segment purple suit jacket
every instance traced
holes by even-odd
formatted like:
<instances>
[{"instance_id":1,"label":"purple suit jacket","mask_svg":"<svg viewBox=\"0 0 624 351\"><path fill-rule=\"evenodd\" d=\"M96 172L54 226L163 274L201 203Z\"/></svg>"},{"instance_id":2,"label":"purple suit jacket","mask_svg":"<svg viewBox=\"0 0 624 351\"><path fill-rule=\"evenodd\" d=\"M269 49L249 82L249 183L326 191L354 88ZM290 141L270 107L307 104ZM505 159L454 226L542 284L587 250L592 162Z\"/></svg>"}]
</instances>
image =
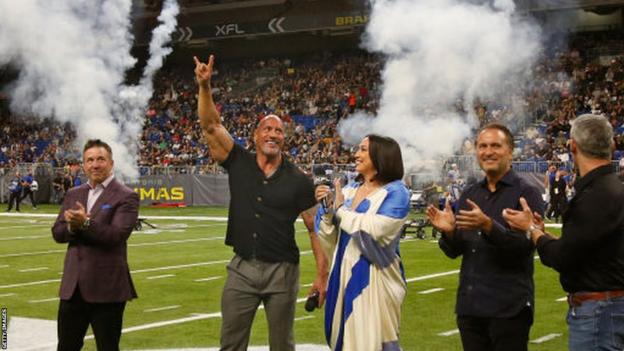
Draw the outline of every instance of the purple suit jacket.
<instances>
[{"instance_id":1,"label":"purple suit jacket","mask_svg":"<svg viewBox=\"0 0 624 351\"><path fill-rule=\"evenodd\" d=\"M137 296L130 274L127 259L127 241L134 227L138 217L139 196L129 188L113 179L100 196L91 210L90 225L85 229L70 233L63 214L65 210L76 207L75 202L79 201L86 207L89 188L87 184L69 190L64 199L63 204L52 230L54 240L59 243L69 243L65 258L63 275L60 288L60 299L69 300L78 285L84 301L95 303L107 303L127 301Z\"/></svg>"}]
</instances>

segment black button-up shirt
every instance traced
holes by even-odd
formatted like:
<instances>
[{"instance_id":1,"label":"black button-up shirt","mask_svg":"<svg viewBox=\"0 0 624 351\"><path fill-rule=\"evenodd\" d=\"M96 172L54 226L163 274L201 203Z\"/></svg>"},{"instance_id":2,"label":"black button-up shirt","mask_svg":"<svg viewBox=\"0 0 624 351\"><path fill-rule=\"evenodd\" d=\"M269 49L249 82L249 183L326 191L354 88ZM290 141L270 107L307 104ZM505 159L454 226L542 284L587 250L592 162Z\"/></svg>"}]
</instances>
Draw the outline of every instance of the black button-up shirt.
<instances>
[{"instance_id":1,"label":"black button-up shirt","mask_svg":"<svg viewBox=\"0 0 624 351\"><path fill-rule=\"evenodd\" d=\"M232 246L235 253L245 259L255 258L267 262L299 262L299 250L296 244L294 224L299 214L315 205L313 181L294 165L284 158L275 173L267 178L257 164L256 155L235 144L222 166L228 171L231 198L229 208L226 244Z\"/></svg>"},{"instance_id":2,"label":"black button-up shirt","mask_svg":"<svg viewBox=\"0 0 624 351\"><path fill-rule=\"evenodd\" d=\"M455 258L462 255L459 286L457 294L456 313L461 316L467 316L493 318L503 318L517 315L523 308L534 304L533 259L534 248L526 233L511 230L502 217L502 211L507 208L520 210L519 198L524 197L532 209L542 215L544 206L539 190L511 170L496 184L496 191L490 192L486 179L467 188L459 199L459 210L471 210L466 200L469 199L477 204L485 214L492 219L492 229L489 234L478 230L456 230L452 236L442 235L438 245L448 257Z\"/></svg>"},{"instance_id":3,"label":"black button-up shirt","mask_svg":"<svg viewBox=\"0 0 624 351\"><path fill-rule=\"evenodd\" d=\"M570 202L563 216L562 236L558 240L549 236L542 236L537 243L537 247L542 263L560 272L560 282L565 292L624 290L624 187L613 171L610 164L593 170L575 182L576 195Z\"/></svg>"}]
</instances>

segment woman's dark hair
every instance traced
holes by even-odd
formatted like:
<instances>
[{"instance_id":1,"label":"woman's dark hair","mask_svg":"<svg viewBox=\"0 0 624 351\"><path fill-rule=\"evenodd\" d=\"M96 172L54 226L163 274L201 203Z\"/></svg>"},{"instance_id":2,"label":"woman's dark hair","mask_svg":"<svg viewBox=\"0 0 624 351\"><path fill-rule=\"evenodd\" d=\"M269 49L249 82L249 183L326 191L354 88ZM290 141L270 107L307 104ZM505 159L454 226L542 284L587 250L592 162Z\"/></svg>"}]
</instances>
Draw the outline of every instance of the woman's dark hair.
<instances>
[{"instance_id":1,"label":"woman's dark hair","mask_svg":"<svg viewBox=\"0 0 624 351\"><path fill-rule=\"evenodd\" d=\"M373 165L377 172L373 179L385 184L397 180L401 180L404 174L404 170L401 150L399 144L392 138L374 134L370 134L364 137L369 139L369 146L368 151ZM356 179L358 181L363 181L362 175L358 175Z\"/></svg>"}]
</instances>

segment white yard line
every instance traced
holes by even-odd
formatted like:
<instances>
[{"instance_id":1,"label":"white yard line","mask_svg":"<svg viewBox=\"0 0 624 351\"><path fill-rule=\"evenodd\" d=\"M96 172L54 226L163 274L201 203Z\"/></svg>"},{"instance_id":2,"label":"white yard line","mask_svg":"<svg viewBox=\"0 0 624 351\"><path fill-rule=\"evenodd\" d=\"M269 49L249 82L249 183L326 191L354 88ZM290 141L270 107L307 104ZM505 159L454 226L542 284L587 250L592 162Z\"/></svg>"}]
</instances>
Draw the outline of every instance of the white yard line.
<instances>
[{"instance_id":1,"label":"white yard line","mask_svg":"<svg viewBox=\"0 0 624 351\"><path fill-rule=\"evenodd\" d=\"M145 218L148 220L185 220L208 221L227 221L227 217L213 216L140 216L141 218ZM41 213L0 213L0 217L25 217L48 218L56 218L59 214Z\"/></svg>"},{"instance_id":2,"label":"white yard line","mask_svg":"<svg viewBox=\"0 0 624 351\"><path fill-rule=\"evenodd\" d=\"M185 268L218 264L222 264L227 263L231 260L218 260L220 261L215 261L201 262L192 264L169 266L151 268L136 270L131 271L131 273L140 273L160 271L165 270ZM5 285L0 285L0 289L4 289L11 288L28 286L59 282L60 282L60 279L50 279L48 280L36 281L30 282L13 284Z\"/></svg>"},{"instance_id":3,"label":"white yard line","mask_svg":"<svg viewBox=\"0 0 624 351\"><path fill-rule=\"evenodd\" d=\"M0 285L0 289L4 289L11 288L28 286L46 284L48 283L59 282L62 280L60 279L49 279L51 280L35 281L31 282L14 284L4 285Z\"/></svg>"},{"instance_id":4,"label":"white yard line","mask_svg":"<svg viewBox=\"0 0 624 351\"><path fill-rule=\"evenodd\" d=\"M53 298L52 298L37 300L29 300L28 303L41 303L48 302L57 301L60 299L57 297Z\"/></svg>"},{"instance_id":5,"label":"white yard line","mask_svg":"<svg viewBox=\"0 0 624 351\"><path fill-rule=\"evenodd\" d=\"M228 216L222 217L224 216L151 216L139 216L148 220L179 220L210 221L225 222L228 220ZM47 218L56 218L59 214L39 213L0 213L0 217L24 217ZM301 218L299 218L295 221L300 222L303 222Z\"/></svg>"},{"instance_id":6,"label":"white yard line","mask_svg":"<svg viewBox=\"0 0 624 351\"><path fill-rule=\"evenodd\" d=\"M536 344L540 344L551 340L562 336L562 334L560 333L552 333L530 341L532 343Z\"/></svg>"},{"instance_id":7,"label":"white yard line","mask_svg":"<svg viewBox=\"0 0 624 351\"><path fill-rule=\"evenodd\" d=\"M126 333L143 330L156 328L166 326L183 323L200 320L206 319L217 318L221 318L221 312L215 312L217 313L201 314L195 314L191 316L183 318L152 323L130 327L122 329L122 333ZM92 338L94 336L89 336ZM86 339L90 337L84 338Z\"/></svg>"},{"instance_id":8,"label":"white yard line","mask_svg":"<svg viewBox=\"0 0 624 351\"><path fill-rule=\"evenodd\" d=\"M21 229L37 227L49 227L54 223L49 223L51 224L37 224L23 225L5 226L1 226L1 223L0 226L0 230L11 229Z\"/></svg>"},{"instance_id":9,"label":"white yard line","mask_svg":"<svg viewBox=\"0 0 624 351\"><path fill-rule=\"evenodd\" d=\"M64 249L62 250L49 250L45 251L27 252L18 253L10 254L6 254L0 255L0 258L16 257L31 256L41 255L55 253L63 253L67 251Z\"/></svg>"},{"instance_id":10,"label":"white yard line","mask_svg":"<svg viewBox=\"0 0 624 351\"><path fill-rule=\"evenodd\" d=\"M198 238L192 239L172 240L168 241L152 242L140 243L128 244L129 247L134 247L151 246L169 244L183 243L194 242L205 241L220 240L225 238L223 237L212 237L208 238Z\"/></svg>"},{"instance_id":11,"label":"white yard line","mask_svg":"<svg viewBox=\"0 0 624 351\"><path fill-rule=\"evenodd\" d=\"M417 277L406 279L407 283L424 280L430 279L443 276L456 274L459 273L459 270L452 270L454 271L450 271L432 274Z\"/></svg>"},{"instance_id":12,"label":"white yard line","mask_svg":"<svg viewBox=\"0 0 624 351\"><path fill-rule=\"evenodd\" d=\"M307 315L309 316L304 316L295 318L294 321L298 321L303 320L315 318L315 316L311 315Z\"/></svg>"},{"instance_id":13,"label":"white yard line","mask_svg":"<svg viewBox=\"0 0 624 351\"><path fill-rule=\"evenodd\" d=\"M438 336L442 336L446 337L451 336L457 334L459 334L459 330L458 329L455 329L451 330L443 332L437 334Z\"/></svg>"},{"instance_id":14,"label":"white yard line","mask_svg":"<svg viewBox=\"0 0 624 351\"><path fill-rule=\"evenodd\" d=\"M555 300L555 301L559 302L563 302L567 301L568 297L567 299L567 296L563 297L562 297Z\"/></svg>"},{"instance_id":15,"label":"white yard line","mask_svg":"<svg viewBox=\"0 0 624 351\"><path fill-rule=\"evenodd\" d=\"M162 275L146 277L146 279L151 280L167 278L173 277L176 275L174 274L164 274L166 275Z\"/></svg>"},{"instance_id":16,"label":"white yard line","mask_svg":"<svg viewBox=\"0 0 624 351\"><path fill-rule=\"evenodd\" d=\"M222 237L212 237L208 238L201 238L191 239L175 240L155 242L137 243L133 243L127 245L130 247L137 247L148 246L165 245L192 242L202 241L206 241L219 240L224 238ZM0 258L32 256L48 254L57 253L63 253L67 251L63 249L64 250L50 250L44 251L26 252L10 254L6 254L0 255Z\"/></svg>"},{"instance_id":17,"label":"white yard line","mask_svg":"<svg viewBox=\"0 0 624 351\"><path fill-rule=\"evenodd\" d=\"M424 294L422 295L429 294L437 292L442 291L445 289L443 288L433 288L431 289L417 292L419 293L417 294Z\"/></svg>"},{"instance_id":18,"label":"white yard line","mask_svg":"<svg viewBox=\"0 0 624 351\"><path fill-rule=\"evenodd\" d=\"M178 269L202 266L218 264L224 264L230 262L230 260L219 260L217 261L212 261L189 264L169 266L150 268L144 269L132 270L131 273L142 273L159 271L166 270ZM49 283L60 282L60 279L51 279L49 280L35 281L31 282L14 284L6 285L0 285L0 289L4 289L11 288L45 284ZM451 271L433 274L407 279L407 283L415 281L425 280L447 275L455 274L459 272L458 270L453 270L455 271ZM311 251L305 251L301 254L307 254L311 253Z\"/></svg>"},{"instance_id":19,"label":"white yard line","mask_svg":"<svg viewBox=\"0 0 624 351\"><path fill-rule=\"evenodd\" d=\"M131 273L141 273L159 271L163 270L176 269L193 267L210 265L217 264L221 264L230 262L230 260L217 260L219 261L198 262L200 263L187 264L181 265L167 266L151 268L135 270L132 270Z\"/></svg>"},{"instance_id":20,"label":"white yard line","mask_svg":"<svg viewBox=\"0 0 624 351\"><path fill-rule=\"evenodd\" d=\"M47 267L37 267L35 268L30 268L18 270L20 272L29 272L38 271L49 270L49 268Z\"/></svg>"},{"instance_id":21,"label":"white yard line","mask_svg":"<svg viewBox=\"0 0 624 351\"><path fill-rule=\"evenodd\" d=\"M15 293L7 293L5 294L0 294L0 298L3 297L8 297L16 295Z\"/></svg>"},{"instance_id":22,"label":"white yard line","mask_svg":"<svg viewBox=\"0 0 624 351\"><path fill-rule=\"evenodd\" d=\"M173 306L168 306L157 308L145 309L144 312L156 312L169 310L176 309L182 306L178 305L171 305Z\"/></svg>"},{"instance_id":23,"label":"white yard line","mask_svg":"<svg viewBox=\"0 0 624 351\"><path fill-rule=\"evenodd\" d=\"M221 276L214 276L212 277L211 277L195 279L194 282L203 282L215 280L220 279L223 277Z\"/></svg>"},{"instance_id":24,"label":"white yard line","mask_svg":"<svg viewBox=\"0 0 624 351\"><path fill-rule=\"evenodd\" d=\"M0 237L0 241L17 240L30 240L44 238L48 238L52 236L48 235L37 235L35 236L21 236L4 238Z\"/></svg>"}]
</instances>

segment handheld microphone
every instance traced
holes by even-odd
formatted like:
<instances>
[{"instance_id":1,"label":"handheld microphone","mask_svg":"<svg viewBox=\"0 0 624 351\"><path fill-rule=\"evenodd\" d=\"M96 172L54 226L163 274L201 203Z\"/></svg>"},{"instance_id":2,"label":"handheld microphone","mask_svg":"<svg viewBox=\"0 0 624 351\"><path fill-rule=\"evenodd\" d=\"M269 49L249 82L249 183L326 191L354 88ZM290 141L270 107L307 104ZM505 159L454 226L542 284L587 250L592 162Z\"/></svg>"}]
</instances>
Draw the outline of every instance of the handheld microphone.
<instances>
[{"instance_id":1,"label":"handheld microphone","mask_svg":"<svg viewBox=\"0 0 624 351\"><path fill-rule=\"evenodd\" d=\"M333 195L332 192L333 185L331 181L325 178L321 178L317 180L319 181L315 181L315 186L317 186L324 185L329 187L330 188L330 192L327 193L325 197L323 197L320 201L321 205L328 210L330 205L331 207L331 200Z\"/></svg>"},{"instance_id":2,"label":"handheld microphone","mask_svg":"<svg viewBox=\"0 0 624 351\"><path fill-rule=\"evenodd\" d=\"M305 305L305 309L307 312L311 312L315 309L319 307L319 292L315 290L307 299Z\"/></svg>"}]
</instances>

